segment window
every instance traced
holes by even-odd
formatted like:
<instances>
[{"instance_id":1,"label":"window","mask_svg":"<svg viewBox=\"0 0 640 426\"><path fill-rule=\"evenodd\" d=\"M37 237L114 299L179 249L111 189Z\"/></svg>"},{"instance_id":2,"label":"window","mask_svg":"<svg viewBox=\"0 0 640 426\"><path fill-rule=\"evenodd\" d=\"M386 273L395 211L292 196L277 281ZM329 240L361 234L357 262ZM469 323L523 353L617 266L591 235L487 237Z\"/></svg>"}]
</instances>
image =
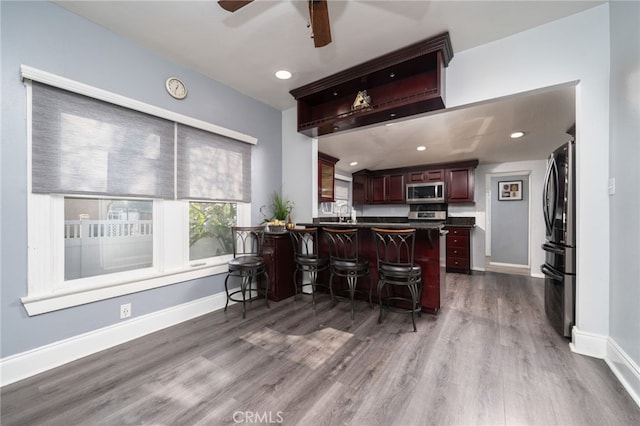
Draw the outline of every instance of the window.
<instances>
[{"instance_id":1,"label":"window","mask_svg":"<svg viewBox=\"0 0 640 426\"><path fill-rule=\"evenodd\" d=\"M65 197L64 202L64 281L144 268L153 267L153 222L152 201L144 200L110 199L85 199Z\"/></svg>"},{"instance_id":2,"label":"window","mask_svg":"<svg viewBox=\"0 0 640 426\"><path fill-rule=\"evenodd\" d=\"M41 313L128 293L189 280L225 271L226 262L232 254L229 227L236 224L248 226L250 215L251 143L256 143L253 138L35 70L23 66L28 96L29 148L30 169L29 184L29 272L28 295L21 299L30 316Z\"/></svg>"},{"instance_id":3,"label":"window","mask_svg":"<svg viewBox=\"0 0 640 426\"><path fill-rule=\"evenodd\" d=\"M233 254L232 235L229 228L237 223L236 204L232 203L219 203L191 202L189 212L189 260L193 261L211 257Z\"/></svg>"}]
</instances>

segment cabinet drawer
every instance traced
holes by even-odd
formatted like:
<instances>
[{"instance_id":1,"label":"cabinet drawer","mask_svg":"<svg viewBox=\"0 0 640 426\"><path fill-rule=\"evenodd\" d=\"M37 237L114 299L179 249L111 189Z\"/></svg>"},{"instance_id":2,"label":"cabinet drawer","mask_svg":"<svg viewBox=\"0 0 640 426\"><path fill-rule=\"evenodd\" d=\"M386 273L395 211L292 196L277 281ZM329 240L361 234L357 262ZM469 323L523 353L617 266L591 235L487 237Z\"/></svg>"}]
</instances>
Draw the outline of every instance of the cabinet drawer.
<instances>
[{"instance_id":1,"label":"cabinet drawer","mask_svg":"<svg viewBox=\"0 0 640 426\"><path fill-rule=\"evenodd\" d=\"M455 228L446 228L449 232L448 236L456 236L469 237L470 235L470 229L464 228L457 228L453 227Z\"/></svg>"},{"instance_id":2,"label":"cabinet drawer","mask_svg":"<svg viewBox=\"0 0 640 426\"><path fill-rule=\"evenodd\" d=\"M452 247L468 248L469 246L469 237L464 237L452 235L447 235L447 249L454 248Z\"/></svg>"},{"instance_id":3,"label":"cabinet drawer","mask_svg":"<svg viewBox=\"0 0 640 426\"><path fill-rule=\"evenodd\" d=\"M469 259L467 258L450 257L448 256L446 260L446 266L447 268L456 269L460 269L465 270L469 269Z\"/></svg>"},{"instance_id":4,"label":"cabinet drawer","mask_svg":"<svg viewBox=\"0 0 640 426\"><path fill-rule=\"evenodd\" d=\"M450 246L447 251L447 256L463 258L467 259L470 257L469 254L469 250L468 246L461 247L455 246Z\"/></svg>"}]
</instances>

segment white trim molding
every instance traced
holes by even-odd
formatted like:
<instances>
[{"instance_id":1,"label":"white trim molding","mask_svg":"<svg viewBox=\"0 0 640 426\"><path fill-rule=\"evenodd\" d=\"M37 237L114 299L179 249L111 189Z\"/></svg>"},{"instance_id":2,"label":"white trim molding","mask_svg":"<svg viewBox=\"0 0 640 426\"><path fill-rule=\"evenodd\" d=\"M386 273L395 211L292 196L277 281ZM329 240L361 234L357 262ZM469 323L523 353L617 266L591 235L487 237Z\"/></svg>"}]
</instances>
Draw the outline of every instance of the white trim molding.
<instances>
[{"instance_id":1,"label":"white trim molding","mask_svg":"<svg viewBox=\"0 0 640 426\"><path fill-rule=\"evenodd\" d=\"M224 308L226 301L226 292L219 293L149 314L123 321L116 324L8 357L0 360L0 386L7 385L98 352L163 329L212 312Z\"/></svg>"},{"instance_id":2,"label":"white trim molding","mask_svg":"<svg viewBox=\"0 0 640 426\"><path fill-rule=\"evenodd\" d=\"M609 336L607 344L607 353L605 361L614 374L636 403L640 408L640 368L626 352Z\"/></svg>"},{"instance_id":3,"label":"white trim molding","mask_svg":"<svg viewBox=\"0 0 640 426\"><path fill-rule=\"evenodd\" d=\"M571 350L576 353L593 357L595 358L604 359L607 354L607 336L593 333L586 332L579 330L577 326L572 327L572 342L570 345Z\"/></svg>"}]
</instances>

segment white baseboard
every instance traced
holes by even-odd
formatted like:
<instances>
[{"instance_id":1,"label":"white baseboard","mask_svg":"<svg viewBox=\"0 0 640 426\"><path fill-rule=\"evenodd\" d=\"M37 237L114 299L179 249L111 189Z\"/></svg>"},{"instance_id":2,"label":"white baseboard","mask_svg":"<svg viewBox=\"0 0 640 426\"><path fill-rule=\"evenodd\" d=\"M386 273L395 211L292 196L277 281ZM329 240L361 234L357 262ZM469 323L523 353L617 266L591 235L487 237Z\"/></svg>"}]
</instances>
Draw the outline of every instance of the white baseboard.
<instances>
[{"instance_id":1,"label":"white baseboard","mask_svg":"<svg viewBox=\"0 0 640 426\"><path fill-rule=\"evenodd\" d=\"M543 274L539 272L531 272L530 276L536 278L545 278L544 274Z\"/></svg>"},{"instance_id":2,"label":"white baseboard","mask_svg":"<svg viewBox=\"0 0 640 426\"><path fill-rule=\"evenodd\" d=\"M579 330L577 326L574 326L572 330L572 342L569 346L573 352L601 359L605 358L607 354L607 345L608 337L603 335L581 331Z\"/></svg>"},{"instance_id":3,"label":"white baseboard","mask_svg":"<svg viewBox=\"0 0 640 426\"><path fill-rule=\"evenodd\" d=\"M224 308L226 300L226 292L216 294L146 315L132 318L110 326L66 339L31 350L4 358L0 360L0 386L4 386L81 358L154 332L214 311Z\"/></svg>"},{"instance_id":4,"label":"white baseboard","mask_svg":"<svg viewBox=\"0 0 640 426\"><path fill-rule=\"evenodd\" d=\"M640 368L610 336L608 340L606 362L612 371L640 408Z\"/></svg>"},{"instance_id":5,"label":"white baseboard","mask_svg":"<svg viewBox=\"0 0 640 426\"><path fill-rule=\"evenodd\" d=\"M489 263L491 266L504 267L518 269L529 269L529 265L515 264L500 262L493 262L493 261Z\"/></svg>"}]
</instances>

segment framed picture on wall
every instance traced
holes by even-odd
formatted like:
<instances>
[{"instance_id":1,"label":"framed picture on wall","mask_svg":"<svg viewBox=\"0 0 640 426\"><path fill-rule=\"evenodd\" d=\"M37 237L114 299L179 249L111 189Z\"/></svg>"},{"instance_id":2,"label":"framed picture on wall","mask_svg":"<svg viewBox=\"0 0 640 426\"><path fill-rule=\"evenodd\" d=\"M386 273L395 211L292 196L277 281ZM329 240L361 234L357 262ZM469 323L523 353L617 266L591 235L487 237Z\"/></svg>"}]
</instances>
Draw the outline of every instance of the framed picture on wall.
<instances>
[{"instance_id":1,"label":"framed picture on wall","mask_svg":"<svg viewBox=\"0 0 640 426\"><path fill-rule=\"evenodd\" d=\"M522 188L523 181L520 180L516 181L498 181L498 200L503 201L510 201L521 200L523 199Z\"/></svg>"}]
</instances>

